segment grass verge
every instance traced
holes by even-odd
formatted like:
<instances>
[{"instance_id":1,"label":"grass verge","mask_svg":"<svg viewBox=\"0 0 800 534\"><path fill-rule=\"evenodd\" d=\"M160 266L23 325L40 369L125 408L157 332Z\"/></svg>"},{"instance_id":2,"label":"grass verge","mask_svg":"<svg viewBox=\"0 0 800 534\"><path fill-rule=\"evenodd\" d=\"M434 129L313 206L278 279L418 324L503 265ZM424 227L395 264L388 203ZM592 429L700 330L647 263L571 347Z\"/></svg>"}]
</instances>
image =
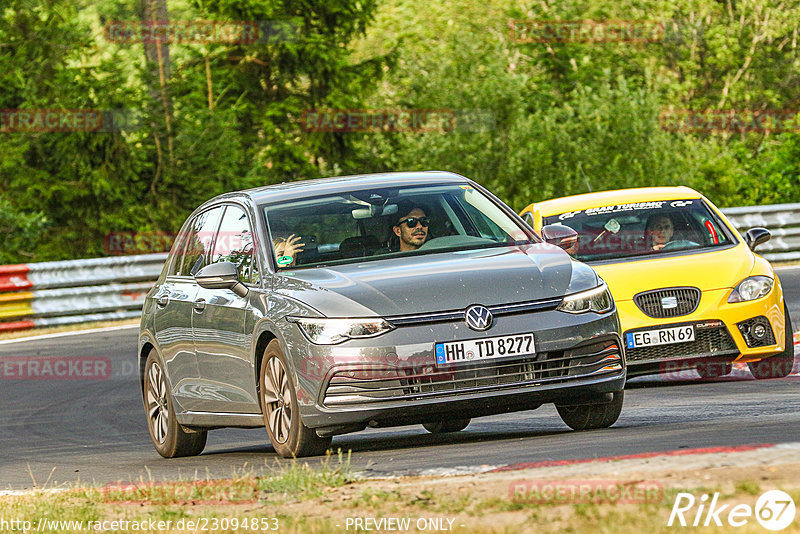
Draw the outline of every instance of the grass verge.
<instances>
[{"instance_id":1,"label":"grass verge","mask_svg":"<svg viewBox=\"0 0 800 534\"><path fill-rule=\"evenodd\" d=\"M314 533L394 531L444 531L484 533L555 532L674 533L677 527L666 524L679 492L697 496L718 494L716 506L729 505L720 517L724 526L702 528L702 532L729 532L726 515L737 503L754 507L760 494L770 489L782 489L800 504L800 481L794 476L800 466L787 470L743 469L712 470L696 478L698 470L685 475L661 472L656 483L663 487L656 500L623 503L612 499L535 501L508 490L520 479L536 480L542 471L499 473L440 478L413 477L376 480L360 479L351 471L349 457L340 453L320 461L290 462L263 476L243 473L226 480L121 483L100 487L67 488L57 492L40 491L24 495L0 497L0 532L23 532L26 525L31 531L54 532L112 531L117 532L263 532ZM614 484L641 484L642 474L629 473L615 477ZM765 532L753 516L736 533ZM800 521L795 521L781 532L800 532ZM697 505L685 515L690 528L698 509ZM595 483L608 484L608 475Z\"/></svg>"}]
</instances>

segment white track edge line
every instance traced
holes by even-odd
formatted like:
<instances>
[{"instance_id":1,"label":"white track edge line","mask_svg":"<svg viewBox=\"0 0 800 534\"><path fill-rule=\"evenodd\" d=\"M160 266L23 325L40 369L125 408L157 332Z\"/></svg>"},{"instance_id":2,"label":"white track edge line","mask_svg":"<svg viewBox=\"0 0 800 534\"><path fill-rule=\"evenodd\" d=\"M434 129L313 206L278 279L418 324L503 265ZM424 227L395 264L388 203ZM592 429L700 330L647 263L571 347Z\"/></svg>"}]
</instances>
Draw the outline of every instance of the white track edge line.
<instances>
[{"instance_id":1,"label":"white track edge line","mask_svg":"<svg viewBox=\"0 0 800 534\"><path fill-rule=\"evenodd\" d=\"M124 325L108 327L90 329L47 334L43 334L38 336L34 336L4 340L0 340L0 345L29 341L33 341L53 338L70 336L103 332L135 328L139 328L139 324L134 324L132 325Z\"/></svg>"}]
</instances>

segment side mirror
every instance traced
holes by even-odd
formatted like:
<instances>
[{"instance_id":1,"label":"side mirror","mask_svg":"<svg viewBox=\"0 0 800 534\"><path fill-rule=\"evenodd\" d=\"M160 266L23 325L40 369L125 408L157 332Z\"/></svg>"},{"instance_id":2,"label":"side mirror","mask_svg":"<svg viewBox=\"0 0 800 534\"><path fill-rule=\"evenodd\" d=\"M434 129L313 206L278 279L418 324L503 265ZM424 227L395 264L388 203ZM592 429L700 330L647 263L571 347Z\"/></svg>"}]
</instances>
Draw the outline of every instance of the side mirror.
<instances>
[{"instance_id":1,"label":"side mirror","mask_svg":"<svg viewBox=\"0 0 800 534\"><path fill-rule=\"evenodd\" d=\"M248 293L248 288L241 283L238 278L238 274L236 266L230 262L221 262L208 265L202 268L194 277L196 282L202 287L208 289L229 289L239 296L244 298Z\"/></svg>"},{"instance_id":2,"label":"side mirror","mask_svg":"<svg viewBox=\"0 0 800 534\"><path fill-rule=\"evenodd\" d=\"M771 235L770 231L762 227L755 227L747 231L745 235L745 240L749 248L753 251L760 245L767 242L771 239Z\"/></svg>"},{"instance_id":3,"label":"side mirror","mask_svg":"<svg viewBox=\"0 0 800 534\"><path fill-rule=\"evenodd\" d=\"M573 229L564 225L547 225L542 228L541 232L543 237L546 242L557 246L563 249L569 253L573 253L577 251L578 237L578 233Z\"/></svg>"}]
</instances>

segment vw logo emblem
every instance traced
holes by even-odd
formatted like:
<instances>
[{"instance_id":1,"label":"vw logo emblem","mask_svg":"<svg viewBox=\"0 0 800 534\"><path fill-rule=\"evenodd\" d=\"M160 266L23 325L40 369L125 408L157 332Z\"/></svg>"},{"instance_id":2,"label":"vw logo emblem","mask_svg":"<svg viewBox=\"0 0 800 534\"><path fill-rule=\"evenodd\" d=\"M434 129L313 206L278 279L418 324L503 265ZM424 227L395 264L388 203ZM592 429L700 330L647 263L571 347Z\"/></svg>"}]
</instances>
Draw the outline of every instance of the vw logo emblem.
<instances>
[{"instance_id":1,"label":"vw logo emblem","mask_svg":"<svg viewBox=\"0 0 800 534\"><path fill-rule=\"evenodd\" d=\"M468 327L477 331L484 331L491 327L493 321L493 317L489 309L481 305L473 305L466 309L465 314L465 321Z\"/></svg>"}]
</instances>

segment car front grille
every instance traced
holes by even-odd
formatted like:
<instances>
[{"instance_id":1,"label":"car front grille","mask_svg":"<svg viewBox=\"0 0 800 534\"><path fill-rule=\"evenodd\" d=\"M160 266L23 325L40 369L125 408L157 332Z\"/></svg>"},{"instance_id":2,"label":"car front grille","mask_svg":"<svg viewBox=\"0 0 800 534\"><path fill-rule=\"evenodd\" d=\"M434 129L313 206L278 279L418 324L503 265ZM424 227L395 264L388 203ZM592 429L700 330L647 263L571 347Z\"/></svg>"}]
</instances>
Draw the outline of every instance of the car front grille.
<instances>
[{"instance_id":1,"label":"car front grille","mask_svg":"<svg viewBox=\"0 0 800 534\"><path fill-rule=\"evenodd\" d=\"M698 307L701 296L701 292L698 288L688 287L681 287L679 288L669 288L661 289L640 293L634 296L634 301L641 311L648 316L654 318L668 318L677 317L690 314ZM673 305L665 308L665 303Z\"/></svg>"},{"instance_id":2,"label":"car front grille","mask_svg":"<svg viewBox=\"0 0 800 534\"><path fill-rule=\"evenodd\" d=\"M578 377L608 373L621 372L624 364L618 342L605 340L566 351L540 353L528 358L505 361L491 360L467 364L451 364L440 368L432 364L401 369L376 366L350 366L335 369L330 376L325 389L323 404L329 407L345 406L385 401L414 400L472 392L533 385L574 379Z\"/></svg>"},{"instance_id":3,"label":"car front grille","mask_svg":"<svg viewBox=\"0 0 800 534\"><path fill-rule=\"evenodd\" d=\"M695 341L652 346L648 347L630 348L626 349L626 358L629 363L641 363L695 357L718 356L739 353L735 343L727 329L721 321L711 321L703 323L694 324L695 330ZM651 327L644 329L637 329L637 331L654 329L659 327ZM678 324L669 326L682 326ZM710 322L715 326L709 326Z\"/></svg>"}]
</instances>

